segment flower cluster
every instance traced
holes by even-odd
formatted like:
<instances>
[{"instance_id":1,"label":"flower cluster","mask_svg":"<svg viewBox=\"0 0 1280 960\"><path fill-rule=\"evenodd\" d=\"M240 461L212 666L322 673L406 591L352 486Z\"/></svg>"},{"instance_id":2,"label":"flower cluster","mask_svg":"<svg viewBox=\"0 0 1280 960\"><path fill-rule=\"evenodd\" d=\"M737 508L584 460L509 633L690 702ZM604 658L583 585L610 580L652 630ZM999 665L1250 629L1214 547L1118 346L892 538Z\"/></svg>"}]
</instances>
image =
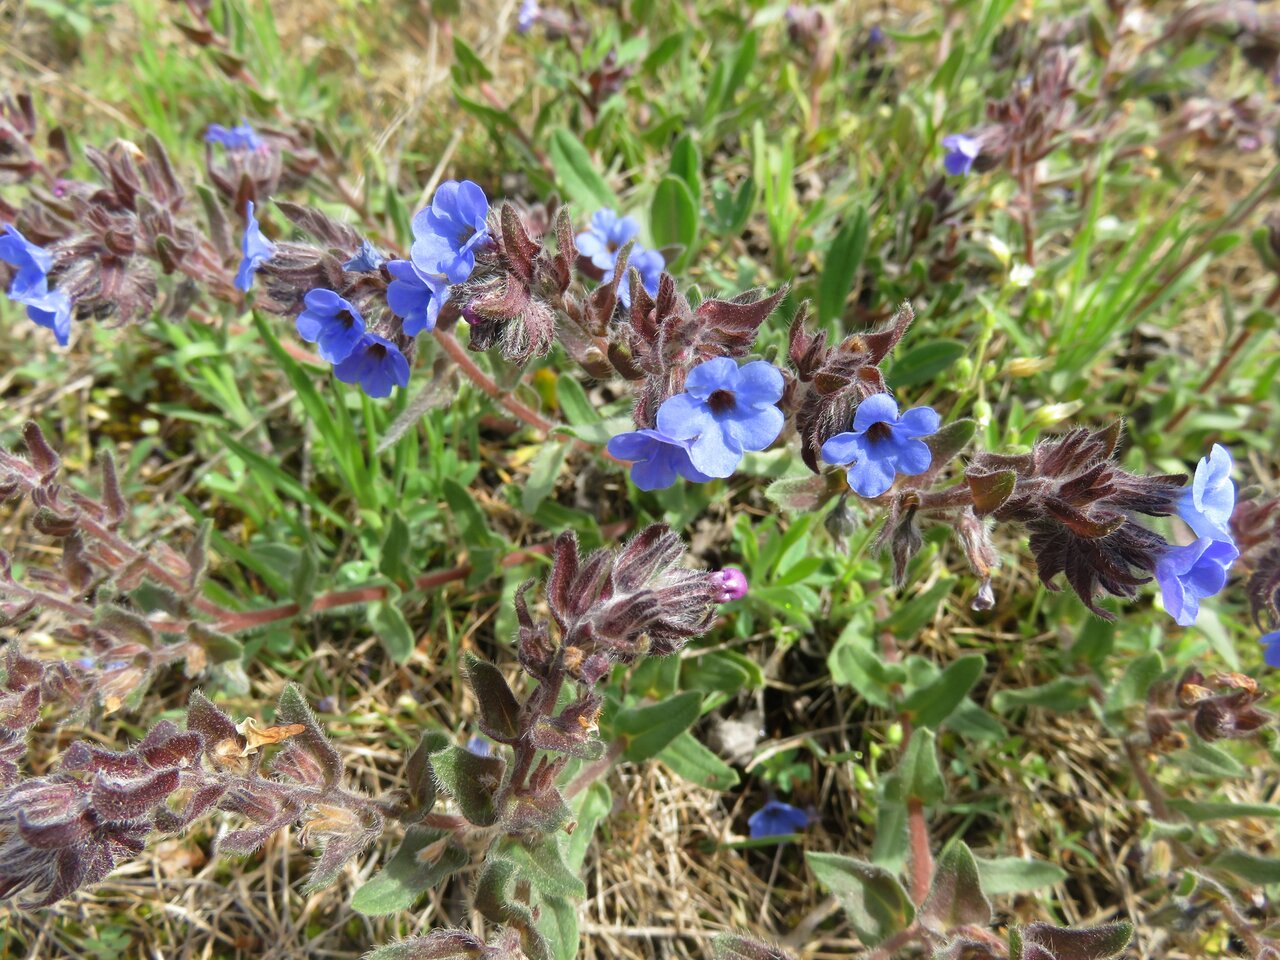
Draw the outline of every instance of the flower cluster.
<instances>
[{"instance_id":1,"label":"flower cluster","mask_svg":"<svg viewBox=\"0 0 1280 960\"><path fill-rule=\"evenodd\" d=\"M71 299L63 291L49 287L49 273L54 264L52 254L29 241L13 225L5 225L0 235L0 260L17 269L6 291L10 299L26 307L28 317L37 324L53 330L59 345L66 346L69 340L72 305Z\"/></svg>"},{"instance_id":2,"label":"flower cluster","mask_svg":"<svg viewBox=\"0 0 1280 960\"><path fill-rule=\"evenodd\" d=\"M650 296L656 296L659 279L666 264L662 254L644 247L635 241L640 229L639 225L631 216L619 216L613 209L603 208L593 213L589 229L578 234L575 239L579 255L589 261L603 283L608 284L614 279L619 253L628 242L633 243L626 265L639 273L643 287ZM618 300L627 308L631 306L630 285L624 282L618 286Z\"/></svg>"}]
</instances>

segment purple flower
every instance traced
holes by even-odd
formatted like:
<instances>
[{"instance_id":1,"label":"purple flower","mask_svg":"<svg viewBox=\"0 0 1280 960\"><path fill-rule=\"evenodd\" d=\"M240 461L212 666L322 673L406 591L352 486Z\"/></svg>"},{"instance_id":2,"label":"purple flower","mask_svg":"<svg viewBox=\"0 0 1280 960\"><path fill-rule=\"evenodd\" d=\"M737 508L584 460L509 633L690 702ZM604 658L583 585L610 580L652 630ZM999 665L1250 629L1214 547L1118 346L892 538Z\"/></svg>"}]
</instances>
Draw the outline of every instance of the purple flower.
<instances>
[{"instance_id":1,"label":"purple flower","mask_svg":"<svg viewBox=\"0 0 1280 960\"><path fill-rule=\"evenodd\" d=\"M1280 668L1280 629L1261 636L1260 641L1264 646L1264 663L1274 668Z\"/></svg>"},{"instance_id":2,"label":"purple flower","mask_svg":"<svg viewBox=\"0 0 1280 960\"><path fill-rule=\"evenodd\" d=\"M695 468L689 457L689 441L673 440L657 430L644 429L618 435L610 439L606 447L612 456L632 462L631 478L639 489L648 491L670 487L678 476L690 481L700 483L713 479Z\"/></svg>"},{"instance_id":3,"label":"purple flower","mask_svg":"<svg viewBox=\"0 0 1280 960\"><path fill-rule=\"evenodd\" d=\"M334 375L340 380L347 383L358 383L369 397L380 398L389 396L393 386L405 387L409 378L409 364L402 352L390 341L371 333L365 333L348 356L334 367Z\"/></svg>"},{"instance_id":4,"label":"purple flower","mask_svg":"<svg viewBox=\"0 0 1280 960\"><path fill-rule=\"evenodd\" d=\"M1234 542L1230 529L1230 521L1235 505L1235 488L1231 479L1232 459L1228 451L1220 445L1214 444L1209 456L1201 459L1196 469L1192 485L1184 490L1177 506L1179 516L1188 524L1198 537Z\"/></svg>"},{"instance_id":5,"label":"purple flower","mask_svg":"<svg viewBox=\"0 0 1280 960\"><path fill-rule=\"evenodd\" d=\"M981 145L977 140L968 136L959 134L954 134L943 138L942 145L947 151L944 160L944 166L948 174L955 176L968 174L972 168L974 162L981 152Z\"/></svg>"},{"instance_id":6,"label":"purple flower","mask_svg":"<svg viewBox=\"0 0 1280 960\"><path fill-rule=\"evenodd\" d=\"M362 239L359 249L351 258L342 264L344 270L363 272L378 270L385 263L385 257L366 239Z\"/></svg>"},{"instance_id":7,"label":"purple flower","mask_svg":"<svg viewBox=\"0 0 1280 960\"><path fill-rule=\"evenodd\" d=\"M304 297L305 308L298 316L296 322L297 332L305 341L318 344L320 356L326 361L336 364L345 360L360 342L365 332L365 323L357 307L331 290L318 288L310 290Z\"/></svg>"},{"instance_id":8,"label":"purple flower","mask_svg":"<svg viewBox=\"0 0 1280 960\"><path fill-rule=\"evenodd\" d=\"M252 285L254 275L258 268L274 254L275 245L262 234L258 220L254 217L254 202L248 201L246 209L246 226L242 241L242 258L235 280L235 287L246 294Z\"/></svg>"},{"instance_id":9,"label":"purple flower","mask_svg":"<svg viewBox=\"0 0 1280 960\"><path fill-rule=\"evenodd\" d=\"M807 827L810 822L810 815L803 810L778 800L770 800L748 819L750 836L755 839L793 834Z\"/></svg>"},{"instance_id":10,"label":"purple flower","mask_svg":"<svg viewBox=\"0 0 1280 960\"><path fill-rule=\"evenodd\" d=\"M736 468L746 450L764 450L776 439L785 419L776 405L781 397L784 385L781 371L765 361L755 361L740 367L730 357L718 357L698 365L688 374L684 392L664 400L657 413L657 428L660 433L674 440L690 440L689 456L694 468L711 477L729 477Z\"/></svg>"},{"instance_id":11,"label":"purple flower","mask_svg":"<svg viewBox=\"0 0 1280 960\"><path fill-rule=\"evenodd\" d=\"M410 260L393 260L385 263L393 279L386 290L388 307L403 321L402 328L406 335L415 336L419 333L432 331L435 327L439 311L450 295L448 283L434 277L423 275Z\"/></svg>"},{"instance_id":12,"label":"purple flower","mask_svg":"<svg viewBox=\"0 0 1280 960\"><path fill-rule=\"evenodd\" d=\"M876 394L862 401L855 413L851 432L843 432L828 439L821 448L821 458L832 464L849 465L847 478L850 488L861 496L871 498L879 496L891 488L898 473L910 476L924 474L932 461L932 452L921 438L937 432L940 416L928 406L907 410L899 419L897 404L889 394Z\"/></svg>"},{"instance_id":13,"label":"purple flower","mask_svg":"<svg viewBox=\"0 0 1280 960\"><path fill-rule=\"evenodd\" d=\"M57 290L44 290L30 293L18 302L26 304L28 317L37 324L52 330L60 346L66 346L69 340L72 302L64 292Z\"/></svg>"},{"instance_id":14,"label":"purple flower","mask_svg":"<svg viewBox=\"0 0 1280 960\"><path fill-rule=\"evenodd\" d=\"M714 572L713 577L721 584L722 590L720 602L725 603L743 598L747 593L749 588L748 581L744 573L739 569L730 567Z\"/></svg>"},{"instance_id":15,"label":"purple flower","mask_svg":"<svg viewBox=\"0 0 1280 960\"><path fill-rule=\"evenodd\" d=\"M206 143L219 143L229 150L236 151L252 151L266 148L266 144L249 124L242 120L241 124L230 128L217 124L210 124L206 132L204 139Z\"/></svg>"},{"instance_id":16,"label":"purple flower","mask_svg":"<svg viewBox=\"0 0 1280 960\"><path fill-rule=\"evenodd\" d=\"M412 224L414 239L411 249L411 259L422 274L446 279L451 283L462 283L474 271L476 251L489 241L487 222L489 203L482 189L472 181L448 181L437 187L430 206L415 215Z\"/></svg>"},{"instance_id":17,"label":"purple flower","mask_svg":"<svg viewBox=\"0 0 1280 960\"><path fill-rule=\"evenodd\" d=\"M47 288L47 275L53 264L52 256L42 248L28 241L14 226L6 224L0 236L0 260L16 267L17 271L8 289L9 297L20 302L29 294L43 294Z\"/></svg>"},{"instance_id":18,"label":"purple flower","mask_svg":"<svg viewBox=\"0 0 1280 960\"><path fill-rule=\"evenodd\" d=\"M1214 595L1222 589L1226 582L1228 570L1239 555L1237 548L1231 542L1202 537L1194 543L1184 546L1170 546L1157 560L1155 574L1161 588L1164 607L1180 626L1191 626L1197 617L1201 600Z\"/></svg>"},{"instance_id":19,"label":"purple flower","mask_svg":"<svg viewBox=\"0 0 1280 960\"><path fill-rule=\"evenodd\" d=\"M524 34L531 30L541 16L541 11L537 0L522 0L517 17L517 33Z\"/></svg>"},{"instance_id":20,"label":"purple flower","mask_svg":"<svg viewBox=\"0 0 1280 960\"><path fill-rule=\"evenodd\" d=\"M612 281L619 252L624 245L638 234L640 227L636 220L629 216L620 216L611 208L602 208L592 215L590 228L575 237L579 254L588 258L595 267L603 272L602 282L607 284ZM628 261L628 268L634 268L640 273L642 284L650 296L655 296L665 263L661 253L648 249L637 243L632 246ZM625 277L619 285L618 298L625 307L630 307L630 284Z\"/></svg>"}]
</instances>

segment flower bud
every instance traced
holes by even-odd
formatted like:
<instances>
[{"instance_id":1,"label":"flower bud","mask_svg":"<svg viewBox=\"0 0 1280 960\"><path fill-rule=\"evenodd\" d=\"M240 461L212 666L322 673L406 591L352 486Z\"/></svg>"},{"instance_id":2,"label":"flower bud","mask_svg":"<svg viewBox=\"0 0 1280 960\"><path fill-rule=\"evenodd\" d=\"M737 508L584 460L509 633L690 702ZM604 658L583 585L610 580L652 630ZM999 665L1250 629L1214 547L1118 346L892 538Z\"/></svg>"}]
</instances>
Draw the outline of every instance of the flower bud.
<instances>
[{"instance_id":1,"label":"flower bud","mask_svg":"<svg viewBox=\"0 0 1280 960\"><path fill-rule=\"evenodd\" d=\"M740 599L748 593L748 582L744 573L736 568L725 568L712 574L721 587L721 593L718 602L725 603Z\"/></svg>"}]
</instances>

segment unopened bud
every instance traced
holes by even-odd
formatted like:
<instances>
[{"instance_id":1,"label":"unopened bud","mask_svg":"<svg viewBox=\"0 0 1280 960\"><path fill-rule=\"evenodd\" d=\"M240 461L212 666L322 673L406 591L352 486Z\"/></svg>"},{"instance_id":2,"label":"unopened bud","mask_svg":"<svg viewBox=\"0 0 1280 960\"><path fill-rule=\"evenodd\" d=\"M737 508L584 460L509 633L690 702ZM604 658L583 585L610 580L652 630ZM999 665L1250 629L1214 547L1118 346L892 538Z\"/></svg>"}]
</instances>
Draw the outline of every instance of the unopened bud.
<instances>
[{"instance_id":1,"label":"unopened bud","mask_svg":"<svg viewBox=\"0 0 1280 960\"><path fill-rule=\"evenodd\" d=\"M722 589L718 601L724 603L740 599L747 594L749 586L745 574L737 568L725 568L713 574Z\"/></svg>"},{"instance_id":2,"label":"unopened bud","mask_svg":"<svg viewBox=\"0 0 1280 960\"><path fill-rule=\"evenodd\" d=\"M1078 412L1083 406L1083 401L1076 400L1064 403L1047 404L1034 411L1029 419L1033 425L1044 427L1055 425L1068 419Z\"/></svg>"},{"instance_id":3,"label":"unopened bud","mask_svg":"<svg viewBox=\"0 0 1280 960\"><path fill-rule=\"evenodd\" d=\"M1035 375L1051 367L1051 363L1048 359L1040 357L1014 357L1005 364L1004 371L1005 375L1015 377L1025 377Z\"/></svg>"}]
</instances>

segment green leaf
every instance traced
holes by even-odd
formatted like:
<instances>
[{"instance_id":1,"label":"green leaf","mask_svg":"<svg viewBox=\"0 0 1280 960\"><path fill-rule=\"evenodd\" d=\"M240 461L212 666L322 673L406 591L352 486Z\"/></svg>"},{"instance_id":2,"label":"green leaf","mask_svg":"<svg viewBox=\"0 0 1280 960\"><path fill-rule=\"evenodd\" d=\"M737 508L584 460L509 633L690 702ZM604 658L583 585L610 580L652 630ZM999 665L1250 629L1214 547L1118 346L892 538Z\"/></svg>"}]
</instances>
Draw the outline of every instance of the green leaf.
<instances>
[{"instance_id":1,"label":"green leaf","mask_svg":"<svg viewBox=\"0 0 1280 960\"><path fill-rule=\"evenodd\" d=\"M413 572L407 567L405 560L409 553L410 541L409 528L399 511L394 511L388 521L385 535L380 549L379 562L379 570L396 584L408 585L413 580Z\"/></svg>"},{"instance_id":2,"label":"green leaf","mask_svg":"<svg viewBox=\"0 0 1280 960\"><path fill-rule=\"evenodd\" d=\"M454 62L452 68L452 72L455 82L464 86L493 79L493 74L472 48L460 37L455 33L453 39Z\"/></svg>"},{"instance_id":3,"label":"green leaf","mask_svg":"<svg viewBox=\"0 0 1280 960\"><path fill-rule=\"evenodd\" d=\"M1265 885L1280 883L1280 859L1260 856L1237 850L1228 850L1220 853L1209 861L1208 866L1214 869L1226 871L1252 884Z\"/></svg>"},{"instance_id":4,"label":"green leaf","mask_svg":"<svg viewBox=\"0 0 1280 960\"><path fill-rule=\"evenodd\" d=\"M478 756L454 744L429 755L431 766L440 784L455 799L465 819L478 826L491 826L498 821L499 811L495 809L494 798L502 783L505 764L500 757Z\"/></svg>"},{"instance_id":5,"label":"green leaf","mask_svg":"<svg viewBox=\"0 0 1280 960\"><path fill-rule=\"evenodd\" d=\"M1020 707L1036 707L1059 712L1069 712L1080 708L1090 701L1089 683L1085 679L1068 676L1063 676L1043 685L1024 689L1001 690L992 697L992 706L999 713L1006 713Z\"/></svg>"},{"instance_id":6,"label":"green leaf","mask_svg":"<svg viewBox=\"0 0 1280 960\"><path fill-rule=\"evenodd\" d=\"M495 665L469 652L464 659L466 674L475 694L480 714L480 724L487 735L499 740L514 738L519 734L520 705L502 673Z\"/></svg>"},{"instance_id":7,"label":"green leaf","mask_svg":"<svg viewBox=\"0 0 1280 960\"><path fill-rule=\"evenodd\" d=\"M696 203L700 200L702 193L701 168L701 157L699 147L691 135L686 133L677 140L672 149L669 172L684 181Z\"/></svg>"},{"instance_id":8,"label":"green leaf","mask_svg":"<svg viewBox=\"0 0 1280 960\"><path fill-rule=\"evenodd\" d=\"M657 755L658 759L683 779L702 787L718 791L730 790L739 783L740 779L737 772L700 742L688 731L680 734Z\"/></svg>"},{"instance_id":9,"label":"green leaf","mask_svg":"<svg viewBox=\"0 0 1280 960\"><path fill-rule=\"evenodd\" d=\"M700 691L687 691L660 703L638 708L625 708L618 713L614 721L615 731L625 738L626 746L623 756L629 761L638 762L654 757L683 732L687 731L700 716L703 698Z\"/></svg>"},{"instance_id":10,"label":"green leaf","mask_svg":"<svg viewBox=\"0 0 1280 960\"><path fill-rule=\"evenodd\" d=\"M800 477L783 477L771 483L765 490L766 496L774 503L786 510L808 512L814 511L828 501L833 494L827 477L818 475L809 475Z\"/></svg>"},{"instance_id":11,"label":"green leaf","mask_svg":"<svg viewBox=\"0 0 1280 960\"><path fill-rule=\"evenodd\" d=\"M541 837L529 847L517 842L500 845L498 855L513 862L519 871L539 893L545 896L560 897L581 900L586 897L586 887L582 880L565 864L560 841L561 833L553 833Z\"/></svg>"},{"instance_id":12,"label":"green leaf","mask_svg":"<svg viewBox=\"0 0 1280 960\"><path fill-rule=\"evenodd\" d=\"M844 306L867 250L869 223L866 208L860 205L846 221L830 246L819 281L816 305L819 322L825 323L837 320L843 315Z\"/></svg>"},{"instance_id":13,"label":"green leaf","mask_svg":"<svg viewBox=\"0 0 1280 960\"><path fill-rule=\"evenodd\" d=\"M1232 755L1221 748L1199 740L1192 740L1187 748L1170 754L1169 759L1178 765L1193 772L1214 777L1244 777L1247 771Z\"/></svg>"},{"instance_id":14,"label":"green leaf","mask_svg":"<svg viewBox=\"0 0 1280 960\"><path fill-rule=\"evenodd\" d=\"M982 890L977 862L968 846L961 841L956 841L947 848L937 860L931 888L920 910L921 917L930 928L943 935L955 927L971 924L987 927L991 922L993 913L991 905Z\"/></svg>"},{"instance_id":15,"label":"green leaf","mask_svg":"<svg viewBox=\"0 0 1280 960\"><path fill-rule=\"evenodd\" d=\"M1056 884L1066 879L1067 873L1055 864L1047 862L1013 857L996 858L976 858L983 891L987 896L1027 893Z\"/></svg>"},{"instance_id":16,"label":"green leaf","mask_svg":"<svg viewBox=\"0 0 1280 960\"><path fill-rule=\"evenodd\" d=\"M914 731L896 771L902 779L902 795L904 799L914 798L931 807L943 801L946 794L946 786L937 758L936 737L932 730L921 728Z\"/></svg>"},{"instance_id":17,"label":"green leaf","mask_svg":"<svg viewBox=\"0 0 1280 960\"><path fill-rule=\"evenodd\" d=\"M1170 808L1180 813L1195 823L1255 817L1266 818L1280 818L1280 805L1261 803L1241 803L1226 801L1194 801L1183 799L1172 799L1167 802Z\"/></svg>"},{"instance_id":18,"label":"green leaf","mask_svg":"<svg viewBox=\"0 0 1280 960\"><path fill-rule=\"evenodd\" d=\"M1107 960L1123 952L1133 937L1133 925L1126 920L1094 927L1074 929L1058 927L1049 923L1038 922L1029 924L1020 930L1019 956L1024 947L1034 945L1043 948L1036 956L1050 956L1057 960ZM1012 947L1009 956L1015 956Z\"/></svg>"},{"instance_id":19,"label":"green leaf","mask_svg":"<svg viewBox=\"0 0 1280 960\"><path fill-rule=\"evenodd\" d=\"M806 860L820 882L833 893L843 908L851 926L864 945L872 947L907 927L914 920L915 910L897 877L882 868L866 862L835 854L806 852Z\"/></svg>"},{"instance_id":20,"label":"green leaf","mask_svg":"<svg viewBox=\"0 0 1280 960\"><path fill-rule=\"evenodd\" d=\"M934 681L916 690L902 702L902 709L910 712L917 726L936 728L942 725L965 698L982 674L985 667L985 657L980 654L969 654L958 659L946 667Z\"/></svg>"},{"instance_id":21,"label":"green leaf","mask_svg":"<svg viewBox=\"0 0 1280 960\"><path fill-rule=\"evenodd\" d=\"M537 923L538 930L550 945L554 960L575 960L579 953L580 941L576 902L562 897L542 895L539 899L540 912Z\"/></svg>"},{"instance_id":22,"label":"green leaf","mask_svg":"<svg viewBox=\"0 0 1280 960\"><path fill-rule=\"evenodd\" d=\"M746 690L763 688L765 680L762 670L753 660L733 651L715 651L695 657L686 658L682 662L683 687L689 689L736 694Z\"/></svg>"},{"instance_id":23,"label":"green leaf","mask_svg":"<svg viewBox=\"0 0 1280 960\"><path fill-rule=\"evenodd\" d=\"M620 203L599 172L586 149L574 134L564 127L557 127L550 132L548 151L558 182L569 199L589 213L604 207L620 210Z\"/></svg>"},{"instance_id":24,"label":"green leaf","mask_svg":"<svg viewBox=\"0 0 1280 960\"><path fill-rule=\"evenodd\" d=\"M1164 668L1163 659L1158 651L1150 651L1132 661L1121 678L1113 686L1106 700L1105 713L1115 715L1134 705L1145 701L1149 688L1160 676Z\"/></svg>"},{"instance_id":25,"label":"green leaf","mask_svg":"<svg viewBox=\"0 0 1280 960\"><path fill-rule=\"evenodd\" d=\"M352 909L367 916L382 916L411 909L424 894L448 876L468 865L470 859L464 848L445 842L451 835L448 831L414 826L410 826L395 854L375 876L356 890L351 903ZM425 861L421 859L422 852L436 842L442 843L440 851Z\"/></svg>"},{"instance_id":26,"label":"green leaf","mask_svg":"<svg viewBox=\"0 0 1280 960\"><path fill-rule=\"evenodd\" d=\"M521 505L524 512L528 514L535 513L544 500L552 493L568 452L570 440L547 441L541 447L531 463L530 472L522 492Z\"/></svg>"},{"instance_id":27,"label":"green leaf","mask_svg":"<svg viewBox=\"0 0 1280 960\"><path fill-rule=\"evenodd\" d=\"M892 388L896 389L934 382L961 357L965 354L967 346L959 341L946 339L938 339L914 348L896 359L887 375L887 380Z\"/></svg>"},{"instance_id":28,"label":"green leaf","mask_svg":"<svg viewBox=\"0 0 1280 960\"><path fill-rule=\"evenodd\" d=\"M667 174L660 182L653 196L650 211L650 231L657 247L679 246L683 251L672 267L677 269L686 262L695 242L699 224L697 203L687 183L679 177Z\"/></svg>"},{"instance_id":29,"label":"green leaf","mask_svg":"<svg viewBox=\"0 0 1280 960\"><path fill-rule=\"evenodd\" d=\"M371 624L388 654L396 663L406 663L411 656L416 646L415 636L403 612L393 600L388 600L370 604L369 613Z\"/></svg>"},{"instance_id":30,"label":"green leaf","mask_svg":"<svg viewBox=\"0 0 1280 960\"><path fill-rule=\"evenodd\" d=\"M451 478L446 478L442 485L442 491L463 540L468 546L479 546L486 547L495 545L496 538L488 528L485 516L466 488Z\"/></svg>"},{"instance_id":31,"label":"green leaf","mask_svg":"<svg viewBox=\"0 0 1280 960\"><path fill-rule=\"evenodd\" d=\"M597 423L601 422L601 416L587 396L581 384L573 377L561 374L556 380L556 396L561 412L569 424L577 426Z\"/></svg>"},{"instance_id":32,"label":"green leaf","mask_svg":"<svg viewBox=\"0 0 1280 960\"><path fill-rule=\"evenodd\" d=\"M892 615L883 622L883 629L891 630L898 638L914 638L936 617L938 608L950 593L956 581L954 577L942 577L929 590L899 605Z\"/></svg>"}]
</instances>

